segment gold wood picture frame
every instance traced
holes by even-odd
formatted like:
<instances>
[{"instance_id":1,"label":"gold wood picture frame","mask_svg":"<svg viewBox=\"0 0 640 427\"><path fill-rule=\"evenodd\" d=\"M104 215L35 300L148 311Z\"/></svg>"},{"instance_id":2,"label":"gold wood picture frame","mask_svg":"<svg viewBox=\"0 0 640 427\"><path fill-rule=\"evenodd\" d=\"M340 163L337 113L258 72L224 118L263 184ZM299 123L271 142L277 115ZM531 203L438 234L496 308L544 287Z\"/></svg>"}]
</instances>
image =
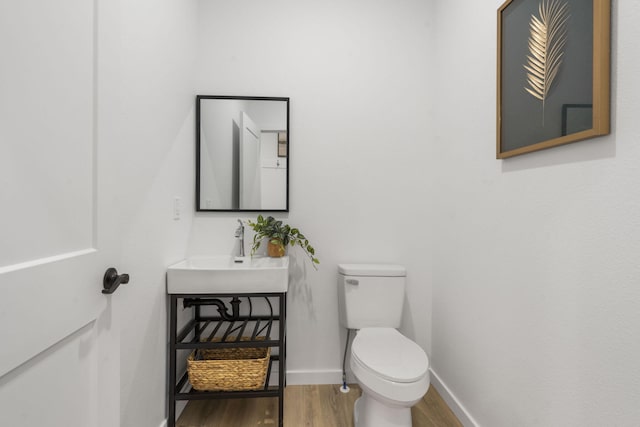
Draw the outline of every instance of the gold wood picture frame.
<instances>
[{"instance_id":1,"label":"gold wood picture frame","mask_svg":"<svg viewBox=\"0 0 640 427\"><path fill-rule=\"evenodd\" d=\"M610 134L610 64L611 0L508 0L498 9L497 82L497 160L603 135Z\"/></svg>"}]
</instances>

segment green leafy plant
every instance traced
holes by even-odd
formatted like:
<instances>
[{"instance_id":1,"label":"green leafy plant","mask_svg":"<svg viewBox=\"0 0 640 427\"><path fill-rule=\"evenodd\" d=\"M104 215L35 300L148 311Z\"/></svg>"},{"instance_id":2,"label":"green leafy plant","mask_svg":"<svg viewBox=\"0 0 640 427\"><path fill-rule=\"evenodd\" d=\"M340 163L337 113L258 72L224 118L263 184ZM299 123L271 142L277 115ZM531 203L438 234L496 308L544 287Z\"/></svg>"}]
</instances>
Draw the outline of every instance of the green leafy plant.
<instances>
[{"instance_id":1,"label":"green leafy plant","mask_svg":"<svg viewBox=\"0 0 640 427\"><path fill-rule=\"evenodd\" d=\"M271 216L265 218L260 214L255 222L248 220L247 223L255 232L251 254L253 256L260 246L263 239L267 238L271 244L277 245L284 249L287 245L294 246L299 245L310 259L314 268L317 269L317 264L321 263L315 256L315 249L309 244L309 240L296 228L293 228L279 220L277 220Z\"/></svg>"}]
</instances>

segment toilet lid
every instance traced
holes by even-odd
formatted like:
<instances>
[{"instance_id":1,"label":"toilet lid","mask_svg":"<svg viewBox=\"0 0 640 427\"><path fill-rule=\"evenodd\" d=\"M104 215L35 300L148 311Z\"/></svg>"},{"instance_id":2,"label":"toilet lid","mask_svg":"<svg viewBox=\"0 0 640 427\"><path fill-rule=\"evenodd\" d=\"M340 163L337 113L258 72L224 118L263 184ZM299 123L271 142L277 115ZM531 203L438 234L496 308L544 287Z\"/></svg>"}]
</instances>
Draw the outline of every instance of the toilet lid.
<instances>
[{"instance_id":1,"label":"toilet lid","mask_svg":"<svg viewBox=\"0 0 640 427\"><path fill-rule=\"evenodd\" d=\"M352 356L364 367L372 371L379 376L391 381L400 382L415 382L424 376L427 372L429 362L426 354L421 347L401 334L397 330L390 328L364 328L358 332L352 344Z\"/></svg>"}]
</instances>

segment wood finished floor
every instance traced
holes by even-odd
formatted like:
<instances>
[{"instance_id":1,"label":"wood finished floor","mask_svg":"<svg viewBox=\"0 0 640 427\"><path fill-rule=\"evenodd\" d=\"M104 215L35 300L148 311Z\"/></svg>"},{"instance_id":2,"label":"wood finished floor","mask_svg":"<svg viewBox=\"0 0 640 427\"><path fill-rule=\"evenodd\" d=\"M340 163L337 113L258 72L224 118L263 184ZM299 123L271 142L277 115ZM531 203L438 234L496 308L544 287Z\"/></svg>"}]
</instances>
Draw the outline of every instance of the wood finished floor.
<instances>
[{"instance_id":1,"label":"wood finished floor","mask_svg":"<svg viewBox=\"0 0 640 427\"><path fill-rule=\"evenodd\" d=\"M313 385L297 386L289 385L285 391L285 407L284 427L353 427L353 404L361 392L357 385L350 386L352 392L344 394L339 391L339 385ZM177 423L177 427L250 427L255 426L266 427L277 426L278 409L276 398L255 398L253 399L228 399L189 402ZM413 427L463 427L435 389L431 386L426 396L412 408Z\"/></svg>"}]
</instances>

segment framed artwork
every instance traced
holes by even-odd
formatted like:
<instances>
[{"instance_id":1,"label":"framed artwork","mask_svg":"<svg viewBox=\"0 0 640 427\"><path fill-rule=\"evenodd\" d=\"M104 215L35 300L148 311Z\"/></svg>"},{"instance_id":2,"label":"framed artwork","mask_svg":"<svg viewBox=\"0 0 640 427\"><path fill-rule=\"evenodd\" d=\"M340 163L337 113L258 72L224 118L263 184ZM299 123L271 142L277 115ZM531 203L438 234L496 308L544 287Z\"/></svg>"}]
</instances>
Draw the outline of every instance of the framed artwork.
<instances>
[{"instance_id":1,"label":"framed artwork","mask_svg":"<svg viewBox=\"0 0 640 427\"><path fill-rule=\"evenodd\" d=\"M497 143L496 158L502 159L610 133L610 20L611 0L507 0L498 10L497 117Z\"/></svg>"}]
</instances>

